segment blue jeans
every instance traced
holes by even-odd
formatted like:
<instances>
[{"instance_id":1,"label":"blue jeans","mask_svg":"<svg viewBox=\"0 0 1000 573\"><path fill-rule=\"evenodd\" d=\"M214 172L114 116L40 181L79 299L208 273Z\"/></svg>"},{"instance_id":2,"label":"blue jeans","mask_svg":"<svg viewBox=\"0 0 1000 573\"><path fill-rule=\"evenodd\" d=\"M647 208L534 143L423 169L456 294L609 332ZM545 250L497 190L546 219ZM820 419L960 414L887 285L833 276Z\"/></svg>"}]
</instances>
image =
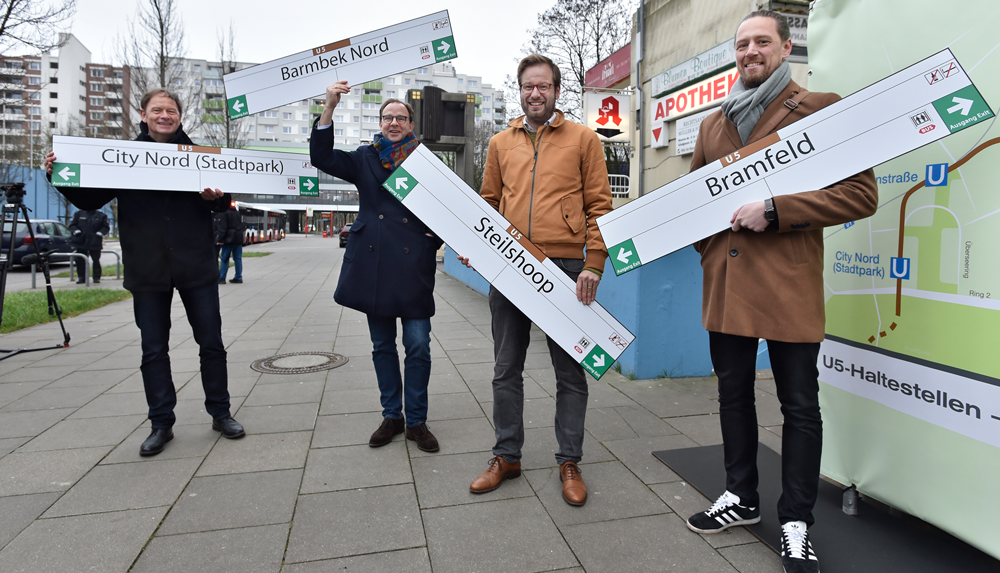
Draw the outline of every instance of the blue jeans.
<instances>
[{"instance_id":1,"label":"blue jeans","mask_svg":"<svg viewBox=\"0 0 1000 573\"><path fill-rule=\"evenodd\" d=\"M170 312L173 290L158 292L133 292L133 301L135 320L141 334L142 359L141 369L152 429L171 428L175 421L176 394L171 374L168 352L171 323ZM227 355L221 335L221 318L217 283L212 283L203 287L178 290L196 341L200 348L200 368L205 397L206 412L214 418L230 416L230 396L228 392Z\"/></svg>"},{"instance_id":2,"label":"blue jeans","mask_svg":"<svg viewBox=\"0 0 1000 573\"><path fill-rule=\"evenodd\" d=\"M524 441L523 405L524 401L523 372L527 349L530 341L531 320L495 288L491 287L489 295L494 343L495 364L493 383L493 414L496 442L492 452L494 456L501 456L509 463L519 462ZM585 418L589 393L588 384L583 367L550 338L546 337L556 379L555 433L558 445L555 457L558 464L582 461ZM583 269L583 259L550 259L575 281Z\"/></svg>"},{"instance_id":3,"label":"blue jeans","mask_svg":"<svg viewBox=\"0 0 1000 573\"><path fill-rule=\"evenodd\" d=\"M373 345L373 361L380 391L384 418L403 419L403 404L405 400L405 418L407 427L413 427L426 422L428 403L428 386L431 367L430 342L431 319L401 319L403 344L405 351L404 368L406 377L401 377L398 353L396 345L397 325L395 317L377 317L368 315L369 330Z\"/></svg>"},{"instance_id":4,"label":"blue jeans","mask_svg":"<svg viewBox=\"0 0 1000 573\"><path fill-rule=\"evenodd\" d=\"M232 254L235 266L235 271L234 280L242 280L242 244L237 244L233 245L223 245L220 253L221 259L219 281L225 280L228 272L230 254Z\"/></svg>"}]
</instances>

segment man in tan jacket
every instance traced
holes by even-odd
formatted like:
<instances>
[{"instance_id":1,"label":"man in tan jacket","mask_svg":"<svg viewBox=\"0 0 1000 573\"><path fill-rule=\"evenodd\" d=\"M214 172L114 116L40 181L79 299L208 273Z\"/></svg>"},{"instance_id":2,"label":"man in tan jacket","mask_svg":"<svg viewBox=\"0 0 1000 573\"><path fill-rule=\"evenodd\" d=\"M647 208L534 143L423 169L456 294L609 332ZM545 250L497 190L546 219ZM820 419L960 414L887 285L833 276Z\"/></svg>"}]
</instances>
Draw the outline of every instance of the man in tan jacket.
<instances>
[{"instance_id":1,"label":"man in tan jacket","mask_svg":"<svg viewBox=\"0 0 1000 573\"><path fill-rule=\"evenodd\" d=\"M523 58L517 69L523 115L510 123L508 129L490 139L481 195L576 283L578 299L587 306L593 302L608 253L596 225L596 218L611 210L611 194L602 144L592 130L570 121L554 105L560 94L560 70L549 58L536 54ZM493 412L496 440L489 466L469 487L472 494L496 490L504 480L518 477L524 436L523 411L524 394L522 373L529 341L531 321L496 289L489 289L496 362L493 383L494 403ZM588 389L583 367L549 338L547 340L556 379L555 433L559 447L554 458L560 466L564 501L578 507L586 502L587 490L577 463L581 460ZM467 266L469 259L459 257Z\"/></svg>"},{"instance_id":2,"label":"man in tan jacket","mask_svg":"<svg viewBox=\"0 0 1000 573\"><path fill-rule=\"evenodd\" d=\"M787 573L818 573L819 565L808 538L807 528L813 524L812 510L817 497L822 439L822 424L819 407L817 357L825 326L823 279L823 228L869 217L877 208L877 190L872 169L820 190L806 190L742 206L732 217L730 229L696 243L703 265L703 326L709 331L712 362L719 380L720 421L723 434L727 489L711 508L688 518L688 527L700 533L716 533L733 526L760 522L757 467L757 424L754 397L755 363L759 337L766 339L784 421L782 436L782 495L778 503L778 516L782 526L781 559ZM692 172L840 99L836 94L808 92L791 80L786 61L792 46L786 18L772 11L757 11L744 18L735 37L736 60L740 78L718 112L707 117L701 126L691 165Z\"/></svg>"}]
</instances>

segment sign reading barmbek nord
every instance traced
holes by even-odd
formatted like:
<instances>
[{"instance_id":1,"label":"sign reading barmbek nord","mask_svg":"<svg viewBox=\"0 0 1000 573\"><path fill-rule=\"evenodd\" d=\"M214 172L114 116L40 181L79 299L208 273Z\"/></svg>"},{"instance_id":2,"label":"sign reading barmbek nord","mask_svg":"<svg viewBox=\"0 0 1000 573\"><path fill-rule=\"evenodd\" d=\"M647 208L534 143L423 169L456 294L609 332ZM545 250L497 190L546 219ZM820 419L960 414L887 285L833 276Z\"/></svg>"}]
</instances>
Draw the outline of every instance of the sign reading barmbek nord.
<instances>
[{"instance_id":1,"label":"sign reading barmbek nord","mask_svg":"<svg viewBox=\"0 0 1000 573\"><path fill-rule=\"evenodd\" d=\"M342 80L352 85L455 58L457 53L449 16L446 10L440 12L322 46L224 75L224 81L230 117L237 118L322 94L329 85Z\"/></svg>"},{"instance_id":2,"label":"sign reading barmbek nord","mask_svg":"<svg viewBox=\"0 0 1000 573\"><path fill-rule=\"evenodd\" d=\"M994 114L950 50L946 49L677 180L597 219L616 272L620 275L730 227L731 216L743 205L776 196L823 188L865 170L988 119Z\"/></svg>"},{"instance_id":3,"label":"sign reading barmbek nord","mask_svg":"<svg viewBox=\"0 0 1000 573\"><path fill-rule=\"evenodd\" d=\"M597 302L586 306L577 300L575 282L443 163L426 146L418 146L382 186L390 192L457 252L468 258L478 272L514 304L565 351L577 360L594 378L599 379L634 340L634 336Z\"/></svg>"},{"instance_id":4,"label":"sign reading barmbek nord","mask_svg":"<svg viewBox=\"0 0 1000 573\"><path fill-rule=\"evenodd\" d=\"M184 191L201 192L205 187L243 193L281 195L309 195L319 188L318 174L305 155L298 154L160 143L58 136L53 136L53 152L58 160L53 165L51 184L56 187L71 187Z\"/></svg>"}]
</instances>

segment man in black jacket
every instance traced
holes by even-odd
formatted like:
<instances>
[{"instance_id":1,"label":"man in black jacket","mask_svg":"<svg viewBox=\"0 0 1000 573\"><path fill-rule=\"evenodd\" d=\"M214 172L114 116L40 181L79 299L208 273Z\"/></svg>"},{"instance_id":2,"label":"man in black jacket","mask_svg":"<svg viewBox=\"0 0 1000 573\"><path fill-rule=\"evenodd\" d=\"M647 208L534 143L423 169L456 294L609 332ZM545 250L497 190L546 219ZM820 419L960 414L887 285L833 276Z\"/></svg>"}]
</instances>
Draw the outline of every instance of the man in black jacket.
<instances>
[{"instance_id":1,"label":"man in black jacket","mask_svg":"<svg viewBox=\"0 0 1000 573\"><path fill-rule=\"evenodd\" d=\"M76 210L68 229L73 233L71 240L76 252L89 255L93 262L92 276L95 284L100 283L102 272L100 261L100 256L103 244L103 237L110 231L110 227L107 215L102 211L97 209L85 210ZM75 262L78 275L78 284L86 284L86 262L81 258L76 258Z\"/></svg>"},{"instance_id":2,"label":"man in black jacket","mask_svg":"<svg viewBox=\"0 0 1000 573\"><path fill-rule=\"evenodd\" d=\"M239 212L233 202L227 211L217 218L217 246L221 245L220 264L218 284L226 284L226 278L228 271L230 254L234 260L235 270L234 278L228 281L233 284L242 284L242 260L243 224Z\"/></svg>"},{"instance_id":3,"label":"man in black jacket","mask_svg":"<svg viewBox=\"0 0 1000 573\"><path fill-rule=\"evenodd\" d=\"M141 369L153 433L140 446L140 456L157 455L173 437L176 397L168 358L171 302L174 287L179 293L195 338L200 348L201 373L206 410L213 418L212 428L230 439L242 437L245 429L231 417L226 355L222 337L212 219L212 213L225 211L231 198L217 189L204 189L199 195L191 192L81 188L59 188L60 192L79 209L95 209L118 197L118 216L125 276L124 287L132 292L135 319L141 333L142 358ZM181 127L181 105L177 97L164 89L153 89L142 97L139 141L193 145ZM44 163L50 178L55 155L49 152Z\"/></svg>"}]
</instances>

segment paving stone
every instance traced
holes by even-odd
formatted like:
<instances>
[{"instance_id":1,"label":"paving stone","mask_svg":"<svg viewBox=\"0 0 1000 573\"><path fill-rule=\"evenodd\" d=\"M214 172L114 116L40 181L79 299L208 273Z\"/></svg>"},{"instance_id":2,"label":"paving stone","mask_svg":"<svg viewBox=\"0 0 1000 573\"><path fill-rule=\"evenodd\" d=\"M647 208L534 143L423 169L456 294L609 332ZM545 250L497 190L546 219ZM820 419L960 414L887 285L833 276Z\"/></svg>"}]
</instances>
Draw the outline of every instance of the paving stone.
<instances>
[{"instance_id":1,"label":"paving stone","mask_svg":"<svg viewBox=\"0 0 1000 573\"><path fill-rule=\"evenodd\" d=\"M285 469L304 468L311 434L307 432L293 433L263 434L248 434L243 438L235 440L220 439L213 448L196 474L199 477L210 475L232 474Z\"/></svg>"},{"instance_id":2,"label":"paving stone","mask_svg":"<svg viewBox=\"0 0 1000 573\"><path fill-rule=\"evenodd\" d=\"M179 399L174 409L174 413L176 418L175 427L189 425L211 425L212 418L206 411L203 398L197 399ZM239 420L238 413L239 409L245 397L230 395L230 413ZM187 386L196 386L200 388L200 380L189 383Z\"/></svg>"},{"instance_id":3,"label":"paving stone","mask_svg":"<svg viewBox=\"0 0 1000 573\"><path fill-rule=\"evenodd\" d=\"M541 504L535 497L530 497L422 510L431 561L435 573L478 571L508 571L529 572L546 571L577 566L578 562ZM614 566L603 570L614 571Z\"/></svg>"},{"instance_id":4,"label":"paving stone","mask_svg":"<svg viewBox=\"0 0 1000 573\"><path fill-rule=\"evenodd\" d=\"M495 344L484 336L472 334L470 336L459 338L445 338L439 339L439 343L444 350L450 353L455 352L473 350L480 350L484 349L488 350L492 353ZM492 354L487 362L494 360Z\"/></svg>"},{"instance_id":5,"label":"paving stone","mask_svg":"<svg viewBox=\"0 0 1000 573\"><path fill-rule=\"evenodd\" d=\"M333 571L366 572L431 573L431 568L426 548L420 548L371 554L352 557L287 565L282 569L282 573L328 573Z\"/></svg>"},{"instance_id":6,"label":"paving stone","mask_svg":"<svg viewBox=\"0 0 1000 573\"><path fill-rule=\"evenodd\" d=\"M524 475L558 527L664 513L669 511L668 507L620 462L599 463L581 464L580 469L588 490L588 496L585 506L579 507L569 506L562 497L562 485L558 467L529 471Z\"/></svg>"},{"instance_id":7,"label":"paving stone","mask_svg":"<svg viewBox=\"0 0 1000 573\"><path fill-rule=\"evenodd\" d=\"M291 563L419 547L426 544L413 485L407 484L373 488L306 495L299 498L289 539L285 560Z\"/></svg>"},{"instance_id":8,"label":"paving stone","mask_svg":"<svg viewBox=\"0 0 1000 573\"><path fill-rule=\"evenodd\" d=\"M371 435L379 426L382 422L383 418L380 413L360 413L358 414L341 414L317 417L312 443L312 448L324 448L351 445L367 445ZM395 440L403 440L402 436L397 436Z\"/></svg>"},{"instance_id":9,"label":"paving stone","mask_svg":"<svg viewBox=\"0 0 1000 573\"><path fill-rule=\"evenodd\" d=\"M25 437L34 437L43 432L67 416L74 412L75 408L64 408L47 410L10 412L0 412L0 438Z\"/></svg>"},{"instance_id":10,"label":"paving stone","mask_svg":"<svg viewBox=\"0 0 1000 573\"><path fill-rule=\"evenodd\" d=\"M374 389L342 390L332 390L328 389L324 394L319 413L321 415L327 415L348 413L381 412L382 410L378 391Z\"/></svg>"},{"instance_id":11,"label":"paving stone","mask_svg":"<svg viewBox=\"0 0 1000 573\"><path fill-rule=\"evenodd\" d=\"M679 481L667 483L650 485L650 489L660 497L681 519L685 520L696 513L707 510L714 501L707 498L697 491L687 482ZM743 527L736 527L714 534L702 535L706 542L716 548L756 542L756 538Z\"/></svg>"},{"instance_id":12,"label":"paving stone","mask_svg":"<svg viewBox=\"0 0 1000 573\"><path fill-rule=\"evenodd\" d=\"M200 460L190 458L178 460L164 460L141 464L120 464L98 465L79 481L44 514L45 518L163 506L173 504L200 464Z\"/></svg>"},{"instance_id":13,"label":"paving stone","mask_svg":"<svg viewBox=\"0 0 1000 573\"><path fill-rule=\"evenodd\" d=\"M15 370L8 370L6 374L0 376L0 384L19 382L43 382L48 383L59 379L77 370L77 367L73 365L55 366L51 365L45 365L43 360L39 360L34 364L19 368ZM5 367L10 368L9 363L5 363ZM9 346L16 346L12 344Z\"/></svg>"},{"instance_id":14,"label":"paving stone","mask_svg":"<svg viewBox=\"0 0 1000 573\"><path fill-rule=\"evenodd\" d=\"M243 404L247 406L276 405L320 402L326 382L316 381L291 381L286 383L259 385L255 386Z\"/></svg>"},{"instance_id":15,"label":"paving stone","mask_svg":"<svg viewBox=\"0 0 1000 573\"><path fill-rule=\"evenodd\" d=\"M610 441L631 439L639 437L625 421L614 407L602 408L589 408L586 413L585 424L586 428L596 439Z\"/></svg>"},{"instance_id":16,"label":"paving stone","mask_svg":"<svg viewBox=\"0 0 1000 573\"><path fill-rule=\"evenodd\" d=\"M130 392L126 393L106 393L99 396L72 414L68 419L94 418L116 416L141 415L144 419L148 413L148 408L145 392Z\"/></svg>"},{"instance_id":17,"label":"paving stone","mask_svg":"<svg viewBox=\"0 0 1000 573\"><path fill-rule=\"evenodd\" d=\"M12 438L0 439L0 458L12 452L32 438L26 437L21 437L19 438Z\"/></svg>"},{"instance_id":18,"label":"paving stone","mask_svg":"<svg viewBox=\"0 0 1000 573\"><path fill-rule=\"evenodd\" d=\"M723 444L719 415L715 414L706 414L708 415L689 416L666 418L665 421L696 443L703 446L710 445Z\"/></svg>"},{"instance_id":19,"label":"paving stone","mask_svg":"<svg viewBox=\"0 0 1000 573\"><path fill-rule=\"evenodd\" d=\"M533 496L534 493L524 477L505 480L499 488L491 492L480 494L474 494L469 491L469 486L479 474L487 469L488 461L493 458L491 453L476 452L470 453L418 458L411 460L412 472L416 485L420 507L424 509L445 506L493 501L512 498Z\"/></svg>"},{"instance_id":20,"label":"paving stone","mask_svg":"<svg viewBox=\"0 0 1000 573\"><path fill-rule=\"evenodd\" d=\"M194 400L203 402L205 398L203 386L201 382L200 373L196 372L185 372L175 371L173 374L175 384L179 389L177 395L179 401ZM230 377L228 381L227 386L231 399L237 397L246 397L252 390L256 382L254 377L245 378L243 377ZM183 388L177 386L183 382Z\"/></svg>"},{"instance_id":21,"label":"paving stone","mask_svg":"<svg viewBox=\"0 0 1000 573\"><path fill-rule=\"evenodd\" d=\"M402 440L398 439L394 442L380 448L371 448L367 445L336 447L310 450L307 458L305 475L302 481L301 490L302 494L408 483L413 481L407 449Z\"/></svg>"},{"instance_id":22,"label":"paving stone","mask_svg":"<svg viewBox=\"0 0 1000 573\"><path fill-rule=\"evenodd\" d=\"M521 463L524 470L552 467L557 467L555 455L558 449L558 445L553 428L538 428L525 430L525 443L522 449L522 456ZM585 433L582 459L583 463L591 463L615 460L615 457L604 446L590 435Z\"/></svg>"},{"instance_id":23,"label":"paving stone","mask_svg":"<svg viewBox=\"0 0 1000 573\"><path fill-rule=\"evenodd\" d=\"M116 447L99 463L104 464L113 464L131 462L143 463L171 459L194 458L205 458L220 438L221 434L212 430L209 424L198 426L173 426L174 439L168 443L163 451L154 457L143 457L139 455L140 444L151 434L151 427L147 421Z\"/></svg>"},{"instance_id":24,"label":"paving stone","mask_svg":"<svg viewBox=\"0 0 1000 573\"><path fill-rule=\"evenodd\" d=\"M45 386L47 382L41 381L33 382L18 382L0 383L0 406L4 406L13 402Z\"/></svg>"},{"instance_id":25,"label":"paving stone","mask_svg":"<svg viewBox=\"0 0 1000 573\"><path fill-rule=\"evenodd\" d=\"M33 572L88 573L96 571L109 572L127 571L150 537L168 508L146 509L52 519L37 520L6 546L0 553L0 572Z\"/></svg>"},{"instance_id":26,"label":"paving stone","mask_svg":"<svg viewBox=\"0 0 1000 573\"><path fill-rule=\"evenodd\" d=\"M302 469L288 470L193 478L171 510L163 524L157 532L158 536L222 529L229 529L291 522L302 474Z\"/></svg>"},{"instance_id":27,"label":"paving stone","mask_svg":"<svg viewBox=\"0 0 1000 573\"><path fill-rule=\"evenodd\" d=\"M289 525L271 525L267 526L198 533L155 537L144 550L142 555L130 571L134 573L162 573L166 564L172 571L209 571L213 573L278 573L281 567L284 545Z\"/></svg>"},{"instance_id":28,"label":"paving stone","mask_svg":"<svg viewBox=\"0 0 1000 573\"><path fill-rule=\"evenodd\" d=\"M660 571L668 571L710 573L734 573L732 566L696 534L688 530L681 519L672 513L653 516L642 517L562 527L561 531L586 571L613 571L620 573Z\"/></svg>"},{"instance_id":29,"label":"paving stone","mask_svg":"<svg viewBox=\"0 0 1000 573\"><path fill-rule=\"evenodd\" d=\"M110 386L102 386L75 387L51 389L45 388L39 389L3 407L0 411L5 412L36 410L43 410L63 408L79 408L99 395Z\"/></svg>"},{"instance_id":30,"label":"paving stone","mask_svg":"<svg viewBox=\"0 0 1000 573\"><path fill-rule=\"evenodd\" d=\"M5 546L27 527L58 499L60 493L44 493L40 494L0 497L0 514L4 518L0 520L0 550Z\"/></svg>"},{"instance_id":31,"label":"paving stone","mask_svg":"<svg viewBox=\"0 0 1000 573\"><path fill-rule=\"evenodd\" d=\"M655 437L678 434L677 430L660 418L645 408L639 405L623 406L615 407L615 411L619 414L628 425L630 429L638 434L638 437Z\"/></svg>"},{"instance_id":32,"label":"paving stone","mask_svg":"<svg viewBox=\"0 0 1000 573\"><path fill-rule=\"evenodd\" d=\"M718 413L718 400L717 380L713 378L664 379L646 380L624 380L611 384L660 418L679 416Z\"/></svg>"},{"instance_id":33,"label":"paving stone","mask_svg":"<svg viewBox=\"0 0 1000 573\"><path fill-rule=\"evenodd\" d=\"M463 378L459 375L457 371L447 371L437 374L440 364L432 363L432 372L429 380L428 389L428 394L433 395L470 392L470 388Z\"/></svg>"},{"instance_id":34,"label":"paving stone","mask_svg":"<svg viewBox=\"0 0 1000 573\"><path fill-rule=\"evenodd\" d=\"M119 416L115 417L80 419L67 419L59 422L20 448L24 452L104 446L116 446L140 425L146 416Z\"/></svg>"},{"instance_id":35,"label":"paving stone","mask_svg":"<svg viewBox=\"0 0 1000 573\"><path fill-rule=\"evenodd\" d=\"M782 566L780 556L762 542L757 542L748 544L722 548L717 551L740 573L783 573L784 570Z\"/></svg>"},{"instance_id":36,"label":"paving stone","mask_svg":"<svg viewBox=\"0 0 1000 573\"><path fill-rule=\"evenodd\" d=\"M355 390L366 389L378 392L377 374L373 371L352 372L340 373L337 369L331 370L325 381L325 392L340 390Z\"/></svg>"},{"instance_id":37,"label":"paving stone","mask_svg":"<svg viewBox=\"0 0 1000 573\"><path fill-rule=\"evenodd\" d=\"M469 391L457 393L432 395L428 399L428 421L484 417L484 410Z\"/></svg>"},{"instance_id":38,"label":"paving stone","mask_svg":"<svg viewBox=\"0 0 1000 573\"><path fill-rule=\"evenodd\" d=\"M95 386L108 387L116 385L126 379L138 370L138 366L134 368L129 368L109 370L83 370L72 372L46 386L49 388L64 388L78 386ZM139 390L143 390L140 385Z\"/></svg>"},{"instance_id":39,"label":"paving stone","mask_svg":"<svg viewBox=\"0 0 1000 573\"><path fill-rule=\"evenodd\" d=\"M409 441L410 458L428 456L435 456L441 454L462 453L478 451L490 451L495 441L495 434L493 428L484 417L457 420L445 420L428 423L428 427L438 440L440 447L440 453L430 453L419 451L414 442Z\"/></svg>"},{"instance_id":40,"label":"paving stone","mask_svg":"<svg viewBox=\"0 0 1000 573\"><path fill-rule=\"evenodd\" d=\"M780 455L782 448L782 443L781 426L758 430L758 440L762 443L770 448Z\"/></svg>"},{"instance_id":41,"label":"paving stone","mask_svg":"<svg viewBox=\"0 0 1000 573\"><path fill-rule=\"evenodd\" d=\"M656 451L698 446L695 442L683 435L652 438L639 438L631 440L614 441L604 442L603 445L645 483L649 484L679 481L680 477L650 453Z\"/></svg>"},{"instance_id":42,"label":"paving stone","mask_svg":"<svg viewBox=\"0 0 1000 573\"><path fill-rule=\"evenodd\" d=\"M495 362L494 351L491 344L489 347L463 350L453 350L448 352L448 357L451 362L456 365L478 363L486 363L492 366Z\"/></svg>"},{"instance_id":43,"label":"paving stone","mask_svg":"<svg viewBox=\"0 0 1000 573\"><path fill-rule=\"evenodd\" d=\"M301 403L280 405L251 407L244 404L238 411L240 423L255 433L273 433L299 431L312 431L315 426L318 407L318 403Z\"/></svg>"}]
</instances>

